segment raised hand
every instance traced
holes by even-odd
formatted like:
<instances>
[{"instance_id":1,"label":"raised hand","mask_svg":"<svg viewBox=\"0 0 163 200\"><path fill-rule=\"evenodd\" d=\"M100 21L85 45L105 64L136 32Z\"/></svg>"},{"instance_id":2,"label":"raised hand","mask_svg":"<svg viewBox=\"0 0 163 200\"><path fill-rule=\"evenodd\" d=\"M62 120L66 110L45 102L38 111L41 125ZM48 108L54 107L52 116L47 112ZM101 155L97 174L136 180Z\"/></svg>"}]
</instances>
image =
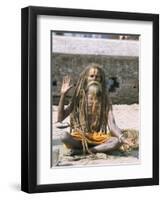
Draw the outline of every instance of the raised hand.
<instances>
[{"instance_id":1,"label":"raised hand","mask_svg":"<svg viewBox=\"0 0 163 200\"><path fill-rule=\"evenodd\" d=\"M70 86L71 79L70 76L65 76L63 79L63 80L61 88L61 94L65 94L73 87L72 83Z\"/></svg>"}]
</instances>

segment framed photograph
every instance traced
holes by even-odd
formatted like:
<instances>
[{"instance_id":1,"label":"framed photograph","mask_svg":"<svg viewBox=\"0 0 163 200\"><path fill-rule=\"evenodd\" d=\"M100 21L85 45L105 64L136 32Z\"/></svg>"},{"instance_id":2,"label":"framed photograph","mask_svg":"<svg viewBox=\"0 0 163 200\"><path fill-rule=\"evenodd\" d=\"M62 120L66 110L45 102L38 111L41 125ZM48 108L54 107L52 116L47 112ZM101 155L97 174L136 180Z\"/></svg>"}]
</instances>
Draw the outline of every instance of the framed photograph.
<instances>
[{"instance_id":1,"label":"framed photograph","mask_svg":"<svg viewBox=\"0 0 163 200\"><path fill-rule=\"evenodd\" d=\"M22 101L21 108L22 112L21 117L21 190L29 193L76 190L122 187L159 185L159 18L159 14L135 13L59 8L39 7L31 6L22 9L22 18L21 29L22 41L21 56L22 78L21 87Z\"/></svg>"}]
</instances>

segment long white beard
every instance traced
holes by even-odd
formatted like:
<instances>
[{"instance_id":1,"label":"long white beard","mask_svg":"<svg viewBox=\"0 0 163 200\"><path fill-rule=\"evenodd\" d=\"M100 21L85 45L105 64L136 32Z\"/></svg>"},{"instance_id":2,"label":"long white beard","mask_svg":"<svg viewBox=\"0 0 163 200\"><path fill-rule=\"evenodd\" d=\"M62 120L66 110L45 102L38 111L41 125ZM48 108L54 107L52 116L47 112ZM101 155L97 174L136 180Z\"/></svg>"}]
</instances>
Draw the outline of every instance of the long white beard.
<instances>
[{"instance_id":1,"label":"long white beard","mask_svg":"<svg viewBox=\"0 0 163 200\"><path fill-rule=\"evenodd\" d=\"M87 92L93 95L98 96L100 95L102 91L101 84L99 82L95 81L90 81L87 86Z\"/></svg>"},{"instance_id":2,"label":"long white beard","mask_svg":"<svg viewBox=\"0 0 163 200\"><path fill-rule=\"evenodd\" d=\"M98 128L100 124L101 108L101 85L97 82L94 81L90 82L87 88L88 88L87 91L87 95L91 96L89 97L91 98L86 100L88 100L88 112L89 116L91 116L89 123L90 123L90 127L92 131L97 129Z\"/></svg>"}]
</instances>

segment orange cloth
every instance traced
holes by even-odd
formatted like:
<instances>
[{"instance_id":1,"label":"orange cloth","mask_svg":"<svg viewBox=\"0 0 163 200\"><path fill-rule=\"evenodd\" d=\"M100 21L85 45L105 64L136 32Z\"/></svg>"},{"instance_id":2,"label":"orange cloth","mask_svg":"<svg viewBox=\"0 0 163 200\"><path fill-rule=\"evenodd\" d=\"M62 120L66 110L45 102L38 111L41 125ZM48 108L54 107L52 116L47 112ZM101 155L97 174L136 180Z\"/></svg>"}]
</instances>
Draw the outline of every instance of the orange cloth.
<instances>
[{"instance_id":1,"label":"orange cloth","mask_svg":"<svg viewBox=\"0 0 163 200\"><path fill-rule=\"evenodd\" d=\"M102 132L92 132L94 133L89 133L85 135L85 137L88 143L91 144L101 144L107 141L111 136L111 134L109 133L106 134ZM83 136L81 132L77 131L75 131L71 133L71 136L75 139L81 141Z\"/></svg>"}]
</instances>

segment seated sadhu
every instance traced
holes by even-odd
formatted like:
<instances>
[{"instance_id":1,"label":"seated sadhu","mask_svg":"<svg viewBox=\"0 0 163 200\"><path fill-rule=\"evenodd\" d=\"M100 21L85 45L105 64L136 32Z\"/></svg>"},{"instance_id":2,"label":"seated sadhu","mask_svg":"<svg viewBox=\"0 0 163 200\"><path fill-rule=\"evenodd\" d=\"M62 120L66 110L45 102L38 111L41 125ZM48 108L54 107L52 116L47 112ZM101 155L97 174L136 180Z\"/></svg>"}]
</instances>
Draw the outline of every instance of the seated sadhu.
<instances>
[{"instance_id":1,"label":"seated sadhu","mask_svg":"<svg viewBox=\"0 0 163 200\"><path fill-rule=\"evenodd\" d=\"M64 144L69 148L73 150L82 150L87 153L98 153L96 152L104 153L112 151L118 148L123 144L131 145L123 135L121 131L117 126L113 115L112 106L108 90L106 83L104 69L95 63L89 64L80 75L79 79L74 89L74 93L71 102L65 109L64 104L65 97L69 90L74 86L70 84L70 77L66 76L63 80L61 88L61 95L59 104L58 109L58 122L62 122L64 119L70 115L70 132L63 132L61 139Z\"/></svg>"}]
</instances>

